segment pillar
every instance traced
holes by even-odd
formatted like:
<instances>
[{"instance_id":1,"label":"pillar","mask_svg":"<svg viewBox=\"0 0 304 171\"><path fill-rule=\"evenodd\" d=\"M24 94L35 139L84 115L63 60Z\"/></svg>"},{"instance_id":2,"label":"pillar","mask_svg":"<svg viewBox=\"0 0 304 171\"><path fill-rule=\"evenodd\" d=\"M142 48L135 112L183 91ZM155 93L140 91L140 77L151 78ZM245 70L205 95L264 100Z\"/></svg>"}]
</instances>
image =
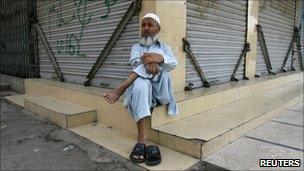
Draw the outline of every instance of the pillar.
<instances>
[{"instance_id":1,"label":"pillar","mask_svg":"<svg viewBox=\"0 0 304 171\"><path fill-rule=\"evenodd\" d=\"M257 46L257 33L256 26L258 23L258 9L259 1L257 0L248 0L248 4L247 23L247 42L249 42L251 51L246 54L245 69L246 67L245 74L247 78L254 78L256 71L256 66Z\"/></svg>"}]
</instances>

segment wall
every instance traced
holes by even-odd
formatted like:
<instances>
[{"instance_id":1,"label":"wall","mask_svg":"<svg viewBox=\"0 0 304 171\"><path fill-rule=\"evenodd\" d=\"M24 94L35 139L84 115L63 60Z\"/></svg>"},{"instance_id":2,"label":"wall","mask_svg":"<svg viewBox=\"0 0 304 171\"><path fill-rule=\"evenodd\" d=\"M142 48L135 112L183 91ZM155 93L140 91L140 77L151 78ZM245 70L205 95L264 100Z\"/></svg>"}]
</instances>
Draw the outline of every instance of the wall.
<instances>
[{"instance_id":1,"label":"wall","mask_svg":"<svg viewBox=\"0 0 304 171\"><path fill-rule=\"evenodd\" d=\"M258 22L258 7L259 1L257 0L249 0L248 3L247 23L247 42L249 42L251 51L246 54L246 60L245 65L246 71L245 69L245 74L247 78L254 78L256 69L256 64L257 44L257 33L256 26Z\"/></svg>"}]
</instances>

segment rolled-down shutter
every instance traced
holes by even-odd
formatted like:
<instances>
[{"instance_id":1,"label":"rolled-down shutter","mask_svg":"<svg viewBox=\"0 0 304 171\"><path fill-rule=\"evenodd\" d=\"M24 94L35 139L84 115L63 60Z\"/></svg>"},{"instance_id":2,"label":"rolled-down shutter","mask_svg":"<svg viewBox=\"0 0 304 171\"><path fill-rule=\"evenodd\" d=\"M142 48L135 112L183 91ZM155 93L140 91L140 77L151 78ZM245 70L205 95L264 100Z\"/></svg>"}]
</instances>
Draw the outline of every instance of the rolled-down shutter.
<instances>
[{"instance_id":1,"label":"rolled-down shutter","mask_svg":"<svg viewBox=\"0 0 304 171\"><path fill-rule=\"evenodd\" d=\"M296 16L295 25L298 29L299 28L301 20L302 12L302 6L303 0L297 0L296 3L296 14L295 18ZM296 51L294 55L294 67L296 70L300 70L299 60L296 45L295 47L295 51ZM303 60L303 36L302 38L303 34L303 22L301 27L300 34L300 40L302 48L301 47L302 53L302 62Z\"/></svg>"},{"instance_id":2,"label":"rolled-down shutter","mask_svg":"<svg viewBox=\"0 0 304 171\"><path fill-rule=\"evenodd\" d=\"M223 0L187 0L187 38L190 43L193 52L208 81L212 84L217 84L229 81L231 75L244 47L246 31L246 18L247 0L237 0L233 1ZM196 87L202 86L202 83L198 74L191 60L187 56L186 65L186 83L191 83ZM244 71L243 61L237 74L237 78L242 78Z\"/></svg>"},{"instance_id":3,"label":"rolled-down shutter","mask_svg":"<svg viewBox=\"0 0 304 171\"><path fill-rule=\"evenodd\" d=\"M295 12L295 1L293 0L276 1L276 0L272 1L266 0L259 0L259 6L258 23L262 26L265 39L272 67L273 72L279 72L281 68L282 64L290 43L292 39L295 19L294 20ZM259 75L268 75L265 63L263 57L259 42L258 43L257 54L256 73ZM291 58L289 56L286 66L287 69L290 69L290 64Z\"/></svg>"},{"instance_id":4,"label":"rolled-down shutter","mask_svg":"<svg viewBox=\"0 0 304 171\"><path fill-rule=\"evenodd\" d=\"M101 1L97 0L38 0L37 4L38 12L38 19L61 70L66 81L74 83L83 84L87 75L104 47L131 3L133 1L127 0L105 0ZM92 81L92 85L98 86L102 83L108 87L114 87L120 82L127 77L132 68L128 64L130 49L135 42L138 41L138 13L131 18L119 39L114 46L112 50ZM41 41L39 41L40 73L43 78L51 78L55 76L55 73Z\"/></svg>"},{"instance_id":5,"label":"rolled-down shutter","mask_svg":"<svg viewBox=\"0 0 304 171\"><path fill-rule=\"evenodd\" d=\"M5 74L19 77L26 78L32 77L32 71L31 60L29 54L29 49L28 45L29 41L29 25L30 27L29 18L30 9L28 8L29 4L29 0L1 0L0 3L0 69L1 73Z\"/></svg>"},{"instance_id":6,"label":"rolled-down shutter","mask_svg":"<svg viewBox=\"0 0 304 171\"><path fill-rule=\"evenodd\" d=\"M301 46L302 50L302 56L303 66L304 64L304 17L302 20L302 25L301 29L302 35L301 33L301 38L302 48ZM304 14L304 3L302 0L302 18Z\"/></svg>"},{"instance_id":7,"label":"rolled-down shutter","mask_svg":"<svg viewBox=\"0 0 304 171\"><path fill-rule=\"evenodd\" d=\"M297 10L299 11L298 14L298 23L302 22L300 23L302 23L301 28L301 36L300 40L301 44L302 56L303 68L304 66L304 1L302 0L297 0L299 1L298 4ZM299 15L300 13L300 17Z\"/></svg>"}]
</instances>

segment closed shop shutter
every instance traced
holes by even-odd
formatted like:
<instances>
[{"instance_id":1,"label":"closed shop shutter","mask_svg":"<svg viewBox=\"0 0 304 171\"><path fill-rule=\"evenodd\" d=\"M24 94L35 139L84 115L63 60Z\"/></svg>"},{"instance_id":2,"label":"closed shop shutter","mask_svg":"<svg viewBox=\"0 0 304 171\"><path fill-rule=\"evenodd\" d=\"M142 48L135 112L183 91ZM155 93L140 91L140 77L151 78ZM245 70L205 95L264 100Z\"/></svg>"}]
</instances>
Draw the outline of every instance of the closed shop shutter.
<instances>
[{"instance_id":1,"label":"closed shop shutter","mask_svg":"<svg viewBox=\"0 0 304 171\"><path fill-rule=\"evenodd\" d=\"M303 66L304 64L304 18L302 21L301 33L302 31L301 38L301 44L302 42L301 46L302 45L301 49L302 47L302 56ZM304 3L303 1L302 10L302 18L304 14Z\"/></svg>"},{"instance_id":2,"label":"closed shop shutter","mask_svg":"<svg viewBox=\"0 0 304 171\"><path fill-rule=\"evenodd\" d=\"M299 5L297 9L299 9L300 5L301 7L302 8L298 11L301 11L301 15L298 17L300 21L301 23L302 21L301 31L301 40L300 38L301 42L302 57L303 65L304 68L304 1L302 0L298 0L300 1ZM301 19L302 16L302 20Z\"/></svg>"},{"instance_id":3,"label":"closed shop shutter","mask_svg":"<svg viewBox=\"0 0 304 171\"><path fill-rule=\"evenodd\" d=\"M96 0L54 0L50 1L42 0L38 0L37 4L38 12L38 19L50 46L66 81L74 83L83 84L86 79L86 77L96 60L117 26L119 22L127 10L132 1L128 0L106 0L102 1ZM96 86L104 85L113 88L120 82L127 77L131 70L131 68L128 62L130 55L130 49L134 43L138 41L138 13L131 18L120 37L116 43L105 61L95 76L91 83ZM55 73L41 41L39 41L40 73L43 78L51 78L55 76Z\"/></svg>"},{"instance_id":4,"label":"closed shop shutter","mask_svg":"<svg viewBox=\"0 0 304 171\"><path fill-rule=\"evenodd\" d=\"M190 43L193 52L208 81L212 84L217 84L227 82L229 81L234 69L244 47L246 34L247 0L237 0L233 1L223 0L187 0L187 38ZM190 59L191 58L187 58L186 63L186 80L187 84L192 83L194 88L202 86L201 80ZM243 61L238 71L236 78L241 79L244 73L244 61Z\"/></svg>"},{"instance_id":5,"label":"closed shop shutter","mask_svg":"<svg viewBox=\"0 0 304 171\"><path fill-rule=\"evenodd\" d=\"M297 0L296 9L296 16L295 25L298 29L299 28L301 20L302 12L302 6L303 0ZM298 57L298 53L295 53L294 56L294 68L299 71L300 69L300 67ZM300 34L300 40L302 48L301 47L302 51L302 59L303 57L303 22L301 27ZM295 47L295 51L297 51L296 45ZM302 60L303 62L303 59Z\"/></svg>"},{"instance_id":6,"label":"closed shop shutter","mask_svg":"<svg viewBox=\"0 0 304 171\"><path fill-rule=\"evenodd\" d=\"M32 76L31 59L29 53L29 29L30 23L29 19L30 9L29 7L30 3L28 0L1 0L0 3L0 72L4 74L25 78L33 77Z\"/></svg>"},{"instance_id":7,"label":"closed shop shutter","mask_svg":"<svg viewBox=\"0 0 304 171\"><path fill-rule=\"evenodd\" d=\"M292 39L294 27L295 20L294 15L295 17L295 0L275 1L277 0L259 0L259 6L258 23L262 26L265 39L272 67L272 71L276 73L280 71L282 64L290 43ZM263 57L259 42L258 43L257 54L256 73L259 75L266 75L268 74L265 63ZM286 69L290 69L291 58L289 57L286 65Z\"/></svg>"}]
</instances>

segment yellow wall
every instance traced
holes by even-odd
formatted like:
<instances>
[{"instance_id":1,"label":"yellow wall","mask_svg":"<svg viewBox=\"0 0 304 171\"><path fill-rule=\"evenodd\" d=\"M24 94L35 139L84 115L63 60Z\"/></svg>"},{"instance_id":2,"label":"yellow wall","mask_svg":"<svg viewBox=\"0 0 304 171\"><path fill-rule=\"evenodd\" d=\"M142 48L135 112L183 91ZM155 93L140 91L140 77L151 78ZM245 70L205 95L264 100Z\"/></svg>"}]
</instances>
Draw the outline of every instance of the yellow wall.
<instances>
[{"instance_id":1,"label":"yellow wall","mask_svg":"<svg viewBox=\"0 0 304 171\"><path fill-rule=\"evenodd\" d=\"M258 23L258 7L259 1L257 0L249 0L248 2L247 27L247 42L249 42L251 51L246 54L246 59L245 64L246 68L245 73L246 77L251 78L252 78L255 76L256 68L256 64L257 44L257 33L256 26Z\"/></svg>"}]
</instances>

